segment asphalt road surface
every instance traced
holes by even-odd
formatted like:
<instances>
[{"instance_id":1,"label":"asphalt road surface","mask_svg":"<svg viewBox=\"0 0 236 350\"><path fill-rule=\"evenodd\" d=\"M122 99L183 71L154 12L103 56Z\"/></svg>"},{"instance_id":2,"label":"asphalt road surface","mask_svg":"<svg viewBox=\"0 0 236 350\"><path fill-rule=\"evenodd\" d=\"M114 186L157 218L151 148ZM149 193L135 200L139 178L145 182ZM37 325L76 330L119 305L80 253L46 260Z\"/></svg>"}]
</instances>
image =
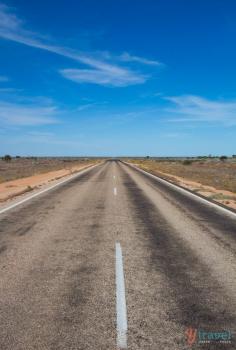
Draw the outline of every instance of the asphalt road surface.
<instances>
[{"instance_id":1,"label":"asphalt road surface","mask_svg":"<svg viewBox=\"0 0 236 350\"><path fill-rule=\"evenodd\" d=\"M236 349L235 338L229 344L225 342L199 343L199 332L231 332L235 337L236 313L236 217L184 193L125 164L117 161L109 161L84 172L76 178L7 211L0 214L0 350L65 350L116 349L119 344L117 324L117 313L123 326L128 323L127 336L128 349L179 350L189 349L186 339L186 330L192 327L192 349ZM194 328L198 333L194 339ZM122 290L122 276L124 284Z\"/></svg>"}]
</instances>

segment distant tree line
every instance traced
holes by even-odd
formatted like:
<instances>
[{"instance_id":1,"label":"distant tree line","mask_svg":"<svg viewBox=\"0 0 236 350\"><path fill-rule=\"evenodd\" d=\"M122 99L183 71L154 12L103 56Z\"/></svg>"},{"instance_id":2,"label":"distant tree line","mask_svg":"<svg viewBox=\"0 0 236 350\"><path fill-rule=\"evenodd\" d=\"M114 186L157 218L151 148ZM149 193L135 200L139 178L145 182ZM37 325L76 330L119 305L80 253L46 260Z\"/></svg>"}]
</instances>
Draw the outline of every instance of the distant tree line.
<instances>
[{"instance_id":1,"label":"distant tree line","mask_svg":"<svg viewBox=\"0 0 236 350\"><path fill-rule=\"evenodd\" d=\"M12 158L8 153L7 155L3 156L2 159L7 162L10 162Z\"/></svg>"}]
</instances>

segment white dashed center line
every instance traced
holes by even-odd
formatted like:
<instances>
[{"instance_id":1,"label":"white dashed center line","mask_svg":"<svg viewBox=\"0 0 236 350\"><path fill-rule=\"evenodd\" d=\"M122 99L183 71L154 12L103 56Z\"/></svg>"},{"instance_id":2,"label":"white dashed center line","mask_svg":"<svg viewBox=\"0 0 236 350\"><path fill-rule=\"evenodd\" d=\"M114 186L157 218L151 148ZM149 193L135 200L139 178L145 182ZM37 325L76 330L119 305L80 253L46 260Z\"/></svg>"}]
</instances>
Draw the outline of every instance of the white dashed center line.
<instances>
[{"instance_id":1,"label":"white dashed center line","mask_svg":"<svg viewBox=\"0 0 236 350\"><path fill-rule=\"evenodd\" d=\"M118 188L114 187L114 194L116 197L117 193L117 189Z\"/></svg>"},{"instance_id":2,"label":"white dashed center line","mask_svg":"<svg viewBox=\"0 0 236 350\"><path fill-rule=\"evenodd\" d=\"M127 347L127 332L128 328L127 321L127 313L125 293L125 286L124 277L123 264L122 251L120 243L117 242L116 245L116 300L117 322L117 345L118 349L126 349Z\"/></svg>"}]
</instances>

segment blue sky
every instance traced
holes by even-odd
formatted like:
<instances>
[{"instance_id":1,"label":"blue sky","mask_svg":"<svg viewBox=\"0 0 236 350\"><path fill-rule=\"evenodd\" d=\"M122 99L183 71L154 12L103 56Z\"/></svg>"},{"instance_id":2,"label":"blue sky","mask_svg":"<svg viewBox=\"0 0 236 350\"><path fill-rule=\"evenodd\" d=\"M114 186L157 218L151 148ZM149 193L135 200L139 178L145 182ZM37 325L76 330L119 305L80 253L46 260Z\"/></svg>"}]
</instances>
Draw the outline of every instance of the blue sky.
<instances>
[{"instance_id":1,"label":"blue sky","mask_svg":"<svg viewBox=\"0 0 236 350\"><path fill-rule=\"evenodd\" d=\"M0 122L1 154L24 155L96 155L101 156L138 155L168 156L220 154L236 154L236 2L232 0L138 0L92 0L6 1L0 2Z\"/></svg>"}]
</instances>

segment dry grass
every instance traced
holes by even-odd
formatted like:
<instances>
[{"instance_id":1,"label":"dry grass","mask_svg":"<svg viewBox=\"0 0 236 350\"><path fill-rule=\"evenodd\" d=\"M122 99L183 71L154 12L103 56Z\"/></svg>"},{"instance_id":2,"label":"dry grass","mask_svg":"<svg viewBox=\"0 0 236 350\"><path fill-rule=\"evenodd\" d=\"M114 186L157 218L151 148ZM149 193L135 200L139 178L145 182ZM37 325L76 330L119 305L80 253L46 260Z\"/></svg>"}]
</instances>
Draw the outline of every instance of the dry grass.
<instances>
[{"instance_id":1,"label":"dry grass","mask_svg":"<svg viewBox=\"0 0 236 350\"><path fill-rule=\"evenodd\" d=\"M229 159L226 161L221 161L217 159L196 160L185 162L187 161L177 160L173 161L165 160L139 160L133 159L129 162L135 163L143 169L149 171L153 173L163 172L172 175L181 177L187 180L198 182L204 185L211 186L217 189L230 191L236 193L236 161L233 159Z\"/></svg>"},{"instance_id":2,"label":"dry grass","mask_svg":"<svg viewBox=\"0 0 236 350\"><path fill-rule=\"evenodd\" d=\"M25 158L13 158L11 161L7 162L1 159L0 160L0 183L7 181L13 180L39 174L45 173L56 170L65 169L69 170L73 167L83 165L88 165L97 161L97 160L93 159L71 158Z\"/></svg>"}]
</instances>

